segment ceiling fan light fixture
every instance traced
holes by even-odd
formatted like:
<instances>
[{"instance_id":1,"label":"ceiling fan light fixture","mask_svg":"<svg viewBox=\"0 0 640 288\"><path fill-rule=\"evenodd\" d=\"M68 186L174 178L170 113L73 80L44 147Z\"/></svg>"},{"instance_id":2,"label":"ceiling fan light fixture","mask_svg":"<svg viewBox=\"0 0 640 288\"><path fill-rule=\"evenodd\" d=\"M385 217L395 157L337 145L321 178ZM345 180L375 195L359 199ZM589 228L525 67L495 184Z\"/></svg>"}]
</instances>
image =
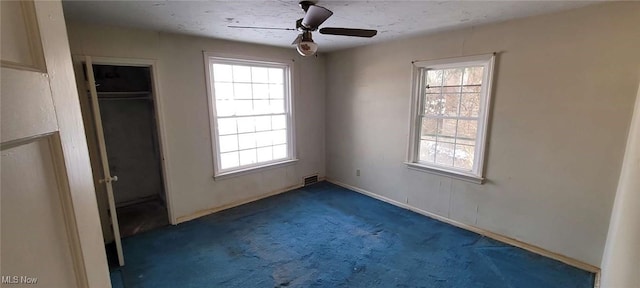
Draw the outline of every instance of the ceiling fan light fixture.
<instances>
[{"instance_id":1,"label":"ceiling fan light fixture","mask_svg":"<svg viewBox=\"0 0 640 288\"><path fill-rule=\"evenodd\" d=\"M299 54L305 57L314 55L317 52L318 46L312 39L311 32L305 30L302 34L301 41L300 41L296 44L296 48Z\"/></svg>"},{"instance_id":2,"label":"ceiling fan light fixture","mask_svg":"<svg viewBox=\"0 0 640 288\"><path fill-rule=\"evenodd\" d=\"M311 41L302 41L297 44L297 50L299 54L306 57L307 56L311 56L315 54L317 52L318 46L315 42Z\"/></svg>"}]
</instances>

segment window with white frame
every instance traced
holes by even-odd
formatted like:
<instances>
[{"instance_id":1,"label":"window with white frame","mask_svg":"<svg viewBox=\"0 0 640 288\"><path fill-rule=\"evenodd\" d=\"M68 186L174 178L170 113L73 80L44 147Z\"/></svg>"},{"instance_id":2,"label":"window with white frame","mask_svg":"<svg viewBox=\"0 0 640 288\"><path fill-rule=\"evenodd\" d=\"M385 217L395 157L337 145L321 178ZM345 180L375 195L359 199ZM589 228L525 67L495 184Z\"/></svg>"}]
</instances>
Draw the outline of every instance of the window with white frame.
<instances>
[{"instance_id":1,"label":"window with white frame","mask_svg":"<svg viewBox=\"0 0 640 288\"><path fill-rule=\"evenodd\" d=\"M293 143L291 96L291 63L245 60L216 57L206 53L208 85L212 126L212 137L214 141L215 177L293 161L295 152Z\"/></svg>"},{"instance_id":2,"label":"window with white frame","mask_svg":"<svg viewBox=\"0 0 640 288\"><path fill-rule=\"evenodd\" d=\"M482 183L483 179L484 155L491 95L491 86L494 58L493 54L454 58L439 60L414 62L414 91L412 109L413 113L411 126L412 136L408 163L410 167Z\"/></svg>"}]
</instances>

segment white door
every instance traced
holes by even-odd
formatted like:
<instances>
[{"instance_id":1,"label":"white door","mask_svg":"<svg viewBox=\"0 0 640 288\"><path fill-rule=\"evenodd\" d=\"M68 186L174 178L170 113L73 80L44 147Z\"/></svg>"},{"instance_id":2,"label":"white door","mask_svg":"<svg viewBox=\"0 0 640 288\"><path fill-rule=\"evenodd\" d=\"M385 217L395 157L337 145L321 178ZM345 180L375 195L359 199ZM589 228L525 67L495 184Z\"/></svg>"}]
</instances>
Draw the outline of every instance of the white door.
<instances>
[{"instance_id":1,"label":"white door","mask_svg":"<svg viewBox=\"0 0 640 288\"><path fill-rule=\"evenodd\" d=\"M109 165L100 110L93 68L92 60L90 56L85 56L85 69L87 77L87 84L90 94L91 108L92 112L95 131L97 138L97 144L102 165L102 174L105 178L99 180L99 185L105 185L107 195L108 205L110 213L111 227L113 232L117 253L119 266L124 266L124 261L120 233L116 210L115 200L112 182L118 180L117 175L111 175Z\"/></svg>"},{"instance_id":2,"label":"white door","mask_svg":"<svg viewBox=\"0 0 640 288\"><path fill-rule=\"evenodd\" d=\"M1 41L0 151L0 223L0 270L2 287L32 287L36 284L43 287L109 287L110 283L88 153L79 105L62 8L60 1L0 1Z\"/></svg>"}]
</instances>

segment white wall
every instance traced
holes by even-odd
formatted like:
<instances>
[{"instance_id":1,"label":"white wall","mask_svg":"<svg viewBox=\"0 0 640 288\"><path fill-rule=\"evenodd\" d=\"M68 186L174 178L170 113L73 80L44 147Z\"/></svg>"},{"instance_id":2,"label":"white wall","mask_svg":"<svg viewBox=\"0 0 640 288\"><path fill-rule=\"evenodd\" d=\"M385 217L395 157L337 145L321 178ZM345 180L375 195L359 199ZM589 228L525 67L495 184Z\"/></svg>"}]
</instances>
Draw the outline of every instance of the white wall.
<instances>
[{"instance_id":1,"label":"white wall","mask_svg":"<svg viewBox=\"0 0 640 288\"><path fill-rule=\"evenodd\" d=\"M292 49L280 48L148 31L91 25L83 23L67 23L72 53L76 55L154 59L158 61L160 90L160 97L162 101L168 165L170 197L174 217L179 220L187 218L197 212L235 203L301 184L304 176L318 172L322 178L325 174L324 141L325 122L324 107L325 103L324 60L322 56L317 58L302 58ZM300 161L293 165L227 179L213 181L213 164L203 55L203 51L253 57L270 57L284 59L295 59L294 75L297 152Z\"/></svg>"},{"instance_id":2,"label":"white wall","mask_svg":"<svg viewBox=\"0 0 640 288\"><path fill-rule=\"evenodd\" d=\"M552 15L540 16L356 48L327 54L327 177L448 218L513 238L598 266L601 260L639 77L640 59L637 52L640 45L640 2L597 5ZM486 174L489 183L479 185L408 169L405 164L409 129L411 61L488 53L498 51L494 83L494 105L489 137ZM361 176L356 176L356 169L361 169Z\"/></svg>"},{"instance_id":3,"label":"white wall","mask_svg":"<svg viewBox=\"0 0 640 288\"><path fill-rule=\"evenodd\" d=\"M603 288L614 287L634 287L640 283L640 240L640 87L639 87L628 139L621 173L612 214L602 267L602 279L601 284Z\"/></svg>"}]
</instances>

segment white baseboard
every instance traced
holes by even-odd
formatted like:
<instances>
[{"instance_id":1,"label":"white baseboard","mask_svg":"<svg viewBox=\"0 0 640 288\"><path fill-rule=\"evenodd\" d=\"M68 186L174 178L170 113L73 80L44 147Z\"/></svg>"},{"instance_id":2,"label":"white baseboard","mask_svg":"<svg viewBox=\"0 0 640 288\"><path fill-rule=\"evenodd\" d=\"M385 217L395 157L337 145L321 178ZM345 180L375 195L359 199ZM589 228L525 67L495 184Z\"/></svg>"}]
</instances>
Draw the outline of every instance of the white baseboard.
<instances>
[{"instance_id":1,"label":"white baseboard","mask_svg":"<svg viewBox=\"0 0 640 288\"><path fill-rule=\"evenodd\" d=\"M178 224L192 220L217 212L228 209L245 204L256 201L273 196L297 189L303 187L302 183L295 185L253 197L244 199L230 203L225 205L219 206L197 211L194 213L187 215L178 217L176 223Z\"/></svg>"},{"instance_id":2,"label":"white baseboard","mask_svg":"<svg viewBox=\"0 0 640 288\"><path fill-rule=\"evenodd\" d=\"M595 288L599 288L600 276L600 268L573 258L564 255L549 251L543 248L533 245L477 227L469 225L441 216L412 206L374 193L351 185L327 178L326 181L379 200L423 215L442 222L470 231L474 232L492 239L547 257L586 271L591 272L596 274L595 281Z\"/></svg>"}]
</instances>

